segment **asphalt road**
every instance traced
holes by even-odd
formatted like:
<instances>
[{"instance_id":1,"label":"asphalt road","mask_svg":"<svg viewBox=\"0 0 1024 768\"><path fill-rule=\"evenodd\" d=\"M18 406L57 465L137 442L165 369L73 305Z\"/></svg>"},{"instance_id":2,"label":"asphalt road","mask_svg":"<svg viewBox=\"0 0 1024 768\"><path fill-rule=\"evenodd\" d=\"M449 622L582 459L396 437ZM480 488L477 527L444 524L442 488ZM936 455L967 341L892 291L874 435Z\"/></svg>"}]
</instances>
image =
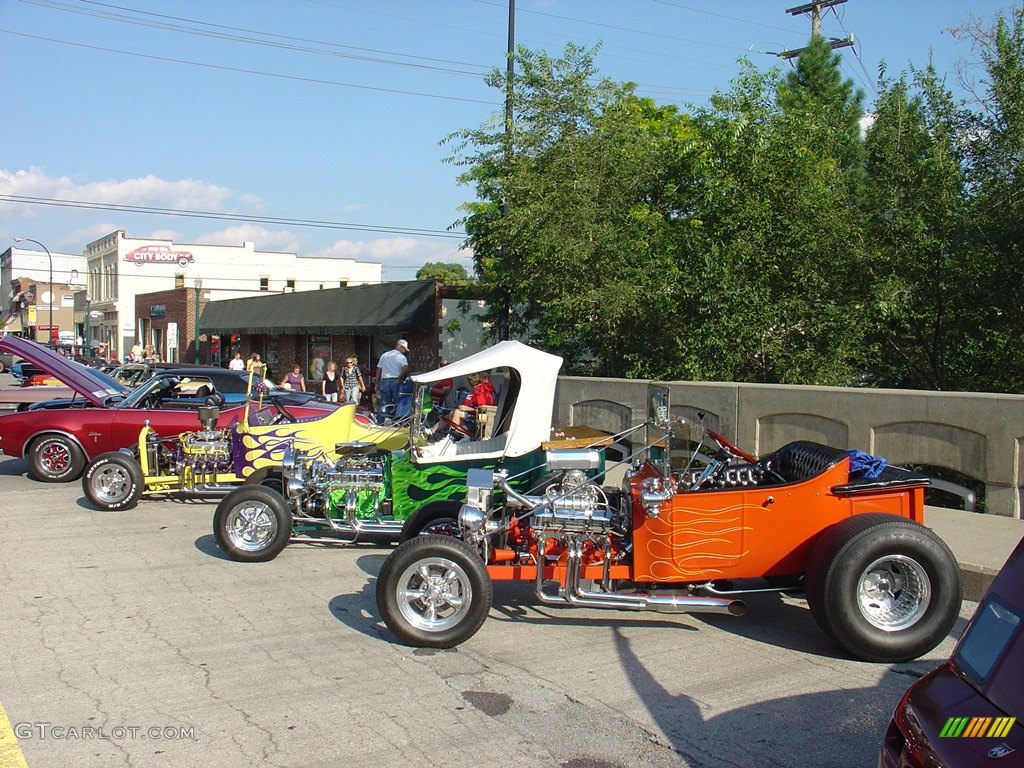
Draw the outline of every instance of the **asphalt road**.
<instances>
[{"instance_id":1,"label":"asphalt road","mask_svg":"<svg viewBox=\"0 0 1024 768\"><path fill-rule=\"evenodd\" d=\"M380 623L373 598L375 576L389 550L368 545L344 549L291 544L275 562L247 565L224 560L211 536L212 502L147 501L128 513L89 510L79 484L45 485L25 478L25 461L0 458L0 641L8 659L0 667L0 699L27 765L33 768L324 766L563 766L567 768L826 766L872 766L892 708L907 686L950 652L952 637L925 659L900 665L867 664L844 657L818 629L802 601L767 595L748 600L747 616L678 616L553 608L539 604L522 584L497 584L491 616L477 635L455 651L416 650L398 645ZM0 768L18 764L3 752L0 738ZM975 606L965 603L962 620Z\"/></svg>"}]
</instances>

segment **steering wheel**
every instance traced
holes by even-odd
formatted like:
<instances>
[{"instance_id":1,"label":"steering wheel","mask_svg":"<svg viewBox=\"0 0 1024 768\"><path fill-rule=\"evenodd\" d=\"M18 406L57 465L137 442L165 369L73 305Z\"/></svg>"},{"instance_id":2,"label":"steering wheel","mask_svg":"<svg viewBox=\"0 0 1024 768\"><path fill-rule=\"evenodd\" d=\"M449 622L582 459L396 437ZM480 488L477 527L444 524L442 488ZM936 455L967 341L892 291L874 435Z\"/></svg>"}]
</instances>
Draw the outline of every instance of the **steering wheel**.
<instances>
[{"instance_id":1,"label":"steering wheel","mask_svg":"<svg viewBox=\"0 0 1024 768\"><path fill-rule=\"evenodd\" d=\"M292 423L297 422L297 418L285 405L280 399L274 399L273 404L278 411L281 418L285 421ZM276 418L274 422L278 421Z\"/></svg>"},{"instance_id":2,"label":"steering wheel","mask_svg":"<svg viewBox=\"0 0 1024 768\"><path fill-rule=\"evenodd\" d=\"M708 430L707 435L717 442L721 448L736 457L741 458L751 463L756 463L758 459L756 457L737 446L724 436L714 431Z\"/></svg>"},{"instance_id":3,"label":"steering wheel","mask_svg":"<svg viewBox=\"0 0 1024 768\"><path fill-rule=\"evenodd\" d=\"M470 438L475 438L475 433L467 429L467 428L451 419L447 416L441 416L440 421L452 429Z\"/></svg>"}]
</instances>

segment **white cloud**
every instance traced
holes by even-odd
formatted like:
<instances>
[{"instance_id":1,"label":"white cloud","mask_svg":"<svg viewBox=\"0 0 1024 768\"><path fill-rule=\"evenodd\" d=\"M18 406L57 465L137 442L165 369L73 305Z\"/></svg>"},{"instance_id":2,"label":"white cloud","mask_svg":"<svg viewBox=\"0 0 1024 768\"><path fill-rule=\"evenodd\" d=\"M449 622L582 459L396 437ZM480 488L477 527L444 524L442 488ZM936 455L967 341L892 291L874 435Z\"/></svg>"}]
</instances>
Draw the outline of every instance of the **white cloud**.
<instances>
[{"instance_id":1,"label":"white cloud","mask_svg":"<svg viewBox=\"0 0 1024 768\"><path fill-rule=\"evenodd\" d=\"M138 178L80 183L66 176L49 177L42 168L32 167L27 170L9 171L0 169L0 194L51 199L93 202L103 204L126 205L193 210L225 211L231 208L243 207L250 211L261 204L253 195L239 194L229 188L193 179L167 180L151 175ZM20 215L31 214L27 211L20 211ZM1 206L0 211L9 207Z\"/></svg>"},{"instance_id":2,"label":"white cloud","mask_svg":"<svg viewBox=\"0 0 1024 768\"><path fill-rule=\"evenodd\" d=\"M140 233L137 237L151 239L168 240L173 242L177 242L181 240L182 236L181 232L177 230L165 228L158 228L146 233Z\"/></svg>"},{"instance_id":3,"label":"white cloud","mask_svg":"<svg viewBox=\"0 0 1024 768\"><path fill-rule=\"evenodd\" d=\"M459 250L459 241L422 238L396 237L362 241L340 240L334 242L325 248L302 254L306 256L326 258L344 258L362 261L380 262L390 267L405 266L420 266L427 261L450 261L463 263L471 260L471 252Z\"/></svg>"},{"instance_id":4,"label":"white cloud","mask_svg":"<svg viewBox=\"0 0 1024 768\"><path fill-rule=\"evenodd\" d=\"M215 231L202 234L192 240L196 243L230 245L239 245L246 241L253 242L257 250L293 253L299 253L305 242L305 238L297 233L286 230L270 230L255 224L239 224Z\"/></svg>"},{"instance_id":5,"label":"white cloud","mask_svg":"<svg viewBox=\"0 0 1024 768\"><path fill-rule=\"evenodd\" d=\"M401 281L415 279L416 272L427 262L452 262L461 263L472 273L472 252L468 250L459 251L459 241L424 238L394 237L363 241L337 240L325 248L299 254L303 256L326 258L343 258L366 262L382 263L384 281L396 280Z\"/></svg>"}]
</instances>

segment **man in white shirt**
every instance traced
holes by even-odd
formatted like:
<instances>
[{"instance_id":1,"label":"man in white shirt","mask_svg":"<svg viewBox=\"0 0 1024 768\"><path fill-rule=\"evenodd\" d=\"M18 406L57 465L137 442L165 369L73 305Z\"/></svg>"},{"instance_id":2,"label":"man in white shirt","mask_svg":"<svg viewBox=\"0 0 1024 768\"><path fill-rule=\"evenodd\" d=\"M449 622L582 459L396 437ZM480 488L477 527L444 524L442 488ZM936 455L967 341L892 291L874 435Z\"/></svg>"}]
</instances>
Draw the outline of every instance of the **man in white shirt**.
<instances>
[{"instance_id":1,"label":"man in white shirt","mask_svg":"<svg viewBox=\"0 0 1024 768\"><path fill-rule=\"evenodd\" d=\"M397 405L397 398L400 386L409 374L409 363L406 355L409 349L406 339L399 339L393 349L381 355L375 373L378 394L377 415L378 422L383 423L385 415L385 410L388 405Z\"/></svg>"},{"instance_id":2,"label":"man in white shirt","mask_svg":"<svg viewBox=\"0 0 1024 768\"><path fill-rule=\"evenodd\" d=\"M245 369L245 364L241 357L241 354L236 352L233 358L229 363L229 370L244 371Z\"/></svg>"}]
</instances>

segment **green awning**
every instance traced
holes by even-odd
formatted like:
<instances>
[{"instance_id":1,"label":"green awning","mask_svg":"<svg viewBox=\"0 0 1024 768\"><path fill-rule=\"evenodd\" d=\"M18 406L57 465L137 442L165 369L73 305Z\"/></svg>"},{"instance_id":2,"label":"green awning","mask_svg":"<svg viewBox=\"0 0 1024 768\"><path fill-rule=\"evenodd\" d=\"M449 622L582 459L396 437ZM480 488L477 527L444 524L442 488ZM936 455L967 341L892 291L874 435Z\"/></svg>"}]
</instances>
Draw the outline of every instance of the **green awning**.
<instances>
[{"instance_id":1,"label":"green awning","mask_svg":"<svg viewBox=\"0 0 1024 768\"><path fill-rule=\"evenodd\" d=\"M408 281L212 301L202 311L200 321L201 331L206 333L383 335L401 333L412 329L430 331L436 324L435 285L434 281Z\"/></svg>"}]
</instances>

